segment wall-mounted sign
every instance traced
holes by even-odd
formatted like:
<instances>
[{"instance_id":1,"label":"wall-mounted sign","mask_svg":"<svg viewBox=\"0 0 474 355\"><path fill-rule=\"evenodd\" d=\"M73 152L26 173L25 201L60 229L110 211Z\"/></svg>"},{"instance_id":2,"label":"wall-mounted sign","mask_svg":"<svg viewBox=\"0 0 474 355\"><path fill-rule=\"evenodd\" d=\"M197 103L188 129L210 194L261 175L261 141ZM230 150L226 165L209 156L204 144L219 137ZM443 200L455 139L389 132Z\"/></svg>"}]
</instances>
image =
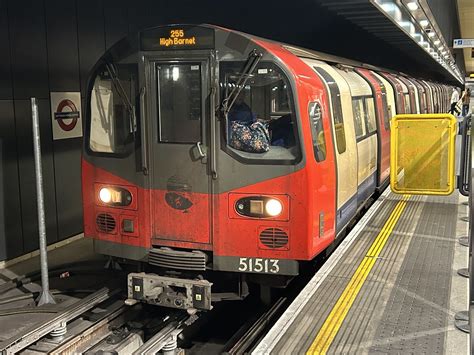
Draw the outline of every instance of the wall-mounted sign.
<instances>
[{"instance_id":1,"label":"wall-mounted sign","mask_svg":"<svg viewBox=\"0 0 474 355\"><path fill-rule=\"evenodd\" d=\"M82 124L81 97L80 92L51 92L51 107L52 123L53 139L55 140L82 137Z\"/></svg>"},{"instance_id":2,"label":"wall-mounted sign","mask_svg":"<svg viewBox=\"0 0 474 355\"><path fill-rule=\"evenodd\" d=\"M474 39L454 39L453 42L453 48L469 48L474 47Z\"/></svg>"}]
</instances>

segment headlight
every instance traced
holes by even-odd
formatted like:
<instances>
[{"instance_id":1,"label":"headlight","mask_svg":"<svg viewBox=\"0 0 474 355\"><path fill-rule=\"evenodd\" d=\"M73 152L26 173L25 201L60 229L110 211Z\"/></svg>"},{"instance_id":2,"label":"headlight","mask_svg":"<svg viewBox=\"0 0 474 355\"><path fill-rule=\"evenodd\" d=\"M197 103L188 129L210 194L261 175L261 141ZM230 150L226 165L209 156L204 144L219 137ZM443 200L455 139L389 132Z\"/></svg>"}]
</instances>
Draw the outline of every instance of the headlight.
<instances>
[{"instance_id":1,"label":"headlight","mask_svg":"<svg viewBox=\"0 0 474 355\"><path fill-rule=\"evenodd\" d=\"M110 189L108 188L102 188L101 190L100 188L99 196L100 200L104 203L110 203L112 200L112 193Z\"/></svg>"},{"instance_id":2,"label":"headlight","mask_svg":"<svg viewBox=\"0 0 474 355\"><path fill-rule=\"evenodd\" d=\"M268 215L274 217L280 215L283 209L282 203L278 200L274 199L270 199L266 202L265 206L265 210Z\"/></svg>"},{"instance_id":3,"label":"headlight","mask_svg":"<svg viewBox=\"0 0 474 355\"><path fill-rule=\"evenodd\" d=\"M102 187L99 191L99 199L102 203L113 206L126 206L130 205L132 201L132 197L131 193L127 190L123 188L119 187Z\"/></svg>"}]
</instances>

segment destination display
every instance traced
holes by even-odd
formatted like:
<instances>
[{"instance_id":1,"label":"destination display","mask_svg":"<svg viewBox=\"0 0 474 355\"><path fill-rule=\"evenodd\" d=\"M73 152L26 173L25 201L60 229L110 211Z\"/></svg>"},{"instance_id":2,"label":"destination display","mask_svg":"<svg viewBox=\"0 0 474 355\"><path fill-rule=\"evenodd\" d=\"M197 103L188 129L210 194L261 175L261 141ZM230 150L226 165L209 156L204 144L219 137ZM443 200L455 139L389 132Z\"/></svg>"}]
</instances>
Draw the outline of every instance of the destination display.
<instances>
[{"instance_id":1,"label":"destination display","mask_svg":"<svg viewBox=\"0 0 474 355\"><path fill-rule=\"evenodd\" d=\"M147 51L189 49L214 49L214 29L192 26L181 26L179 27L162 27L142 32L141 37L141 49Z\"/></svg>"}]
</instances>

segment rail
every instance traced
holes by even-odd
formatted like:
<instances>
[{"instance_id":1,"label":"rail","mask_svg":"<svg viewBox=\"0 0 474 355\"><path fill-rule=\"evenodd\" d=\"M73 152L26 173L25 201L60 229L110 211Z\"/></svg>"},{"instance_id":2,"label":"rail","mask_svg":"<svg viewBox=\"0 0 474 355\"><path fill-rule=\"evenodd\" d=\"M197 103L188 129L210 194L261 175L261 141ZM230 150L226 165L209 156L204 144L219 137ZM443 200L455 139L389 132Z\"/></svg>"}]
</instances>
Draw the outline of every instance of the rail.
<instances>
[{"instance_id":1,"label":"rail","mask_svg":"<svg viewBox=\"0 0 474 355\"><path fill-rule=\"evenodd\" d=\"M177 339L178 335L182 332L182 327L186 324L188 319L194 322L195 316L190 316L184 313L183 313L170 322L140 347L132 353L133 355L154 354L161 350L162 350L166 353L170 353L176 350L177 346Z\"/></svg>"},{"instance_id":2,"label":"rail","mask_svg":"<svg viewBox=\"0 0 474 355\"><path fill-rule=\"evenodd\" d=\"M233 346L227 351L224 353L235 355L241 355L249 353L259 340L262 339L268 329L269 325L276 320L279 310L286 304L287 298L281 297L266 311L247 329L243 335L239 335L237 340L233 342Z\"/></svg>"}]
</instances>

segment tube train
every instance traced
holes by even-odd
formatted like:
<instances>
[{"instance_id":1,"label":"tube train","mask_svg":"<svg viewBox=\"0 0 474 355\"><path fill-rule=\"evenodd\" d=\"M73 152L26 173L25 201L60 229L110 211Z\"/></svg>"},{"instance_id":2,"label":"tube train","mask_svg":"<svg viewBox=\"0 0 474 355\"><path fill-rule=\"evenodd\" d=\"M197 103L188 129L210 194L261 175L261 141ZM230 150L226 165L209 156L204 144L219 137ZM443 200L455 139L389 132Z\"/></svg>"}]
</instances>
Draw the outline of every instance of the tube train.
<instances>
[{"instance_id":1,"label":"tube train","mask_svg":"<svg viewBox=\"0 0 474 355\"><path fill-rule=\"evenodd\" d=\"M346 228L373 195L387 186L389 178L390 119L394 114L447 112L450 87L441 84L413 78L353 61L210 25L172 25L148 29L122 40L109 49L93 68L88 83L82 173L85 236L93 238L96 252L134 262L140 266L128 276L128 296L131 303L138 301L182 309L210 309L214 300L244 297L248 291L247 282L283 288L291 278L298 274L302 264L313 259L344 234ZM270 123L268 151L258 153L240 150L229 143L229 130L238 106L247 108L246 117Z\"/></svg>"}]
</instances>

